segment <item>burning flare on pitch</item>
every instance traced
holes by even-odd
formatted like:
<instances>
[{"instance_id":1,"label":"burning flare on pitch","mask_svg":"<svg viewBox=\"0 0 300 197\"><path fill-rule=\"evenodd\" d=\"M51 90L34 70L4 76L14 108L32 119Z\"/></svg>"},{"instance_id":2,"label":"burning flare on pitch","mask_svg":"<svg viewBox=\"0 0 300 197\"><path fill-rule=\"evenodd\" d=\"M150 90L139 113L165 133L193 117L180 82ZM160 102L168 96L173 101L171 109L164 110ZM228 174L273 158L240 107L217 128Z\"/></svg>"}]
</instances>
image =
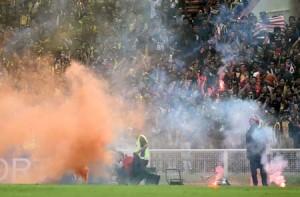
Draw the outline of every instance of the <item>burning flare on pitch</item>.
<instances>
[{"instance_id":1,"label":"burning flare on pitch","mask_svg":"<svg viewBox=\"0 0 300 197\"><path fill-rule=\"evenodd\" d=\"M280 157L275 157L273 160L266 164L265 169L268 175L269 183L273 183L280 187L286 187L286 182L285 178L283 174L284 169L288 166L288 162L281 157L279 156Z\"/></svg>"},{"instance_id":2,"label":"burning flare on pitch","mask_svg":"<svg viewBox=\"0 0 300 197\"><path fill-rule=\"evenodd\" d=\"M286 183L284 182L283 181L280 185L280 187L286 187Z\"/></svg>"}]
</instances>

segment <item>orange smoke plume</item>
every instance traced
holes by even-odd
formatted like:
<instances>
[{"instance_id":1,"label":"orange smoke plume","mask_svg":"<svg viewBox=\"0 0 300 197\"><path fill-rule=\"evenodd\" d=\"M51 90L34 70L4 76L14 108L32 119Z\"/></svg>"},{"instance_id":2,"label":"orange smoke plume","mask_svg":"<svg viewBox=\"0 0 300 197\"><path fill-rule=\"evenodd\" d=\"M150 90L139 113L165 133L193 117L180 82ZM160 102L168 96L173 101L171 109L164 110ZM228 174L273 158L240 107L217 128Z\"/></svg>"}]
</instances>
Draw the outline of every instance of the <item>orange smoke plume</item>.
<instances>
[{"instance_id":1,"label":"orange smoke plume","mask_svg":"<svg viewBox=\"0 0 300 197\"><path fill-rule=\"evenodd\" d=\"M40 72L35 74L24 74L21 81L16 88L11 82L11 80L2 80L0 86L0 93L1 97L0 108L0 112L2 116L0 120L0 156L12 147L15 151L15 156L21 157L25 155L31 160L32 164L30 171L30 177L24 176L10 182L19 183L31 183L54 182L58 181L66 172L73 172L79 174L86 181L88 177L88 167L95 164L99 165L99 169L105 165L110 163L110 154L107 150L107 146L113 143L116 136L116 132L129 126L142 127L142 116L126 108L126 102L119 98L111 95L108 84L103 80L98 79L87 69L78 64L73 62L70 67L59 81L47 71ZM125 116L128 112L132 116ZM138 126L131 124L138 123Z\"/></svg>"}]
</instances>

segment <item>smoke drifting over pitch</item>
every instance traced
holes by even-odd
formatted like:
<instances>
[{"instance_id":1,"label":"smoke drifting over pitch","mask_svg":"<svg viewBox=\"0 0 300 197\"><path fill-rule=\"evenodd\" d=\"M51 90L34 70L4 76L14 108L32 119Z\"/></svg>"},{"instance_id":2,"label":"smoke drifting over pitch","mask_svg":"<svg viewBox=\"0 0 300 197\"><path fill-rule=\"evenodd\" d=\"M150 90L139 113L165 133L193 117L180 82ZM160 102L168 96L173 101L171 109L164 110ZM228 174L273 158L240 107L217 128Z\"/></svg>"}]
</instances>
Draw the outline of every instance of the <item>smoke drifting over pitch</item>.
<instances>
[{"instance_id":1,"label":"smoke drifting over pitch","mask_svg":"<svg viewBox=\"0 0 300 197\"><path fill-rule=\"evenodd\" d=\"M37 78L26 76L22 79L27 84L25 88L18 90L10 84L10 80L2 81L0 88L1 99L0 110L2 117L0 121L0 154L3 155L10 147L15 150L14 156L27 156L32 162L32 167L29 173L31 177L19 177L14 181L17 183L31 183L54 182L59 180L65 173L74 171L80 173L85 167L97 164L97 168L101 169L105 164L109 164L111 155L107 150L107 146L112 144L118 131L129 126L140 128L143 121L136 118L143 117L127 109L125 102L109 93L109 88L106 82L98 79L87 69L78 64L73 62L71 66L67 71L62 82L57 83L53 77L42 78L51 75L45 71L44 75L40 72ZM26 81L26 77L31 79ZM133 114L129 116L126 114Z\"/></svg>"}]
</instances>

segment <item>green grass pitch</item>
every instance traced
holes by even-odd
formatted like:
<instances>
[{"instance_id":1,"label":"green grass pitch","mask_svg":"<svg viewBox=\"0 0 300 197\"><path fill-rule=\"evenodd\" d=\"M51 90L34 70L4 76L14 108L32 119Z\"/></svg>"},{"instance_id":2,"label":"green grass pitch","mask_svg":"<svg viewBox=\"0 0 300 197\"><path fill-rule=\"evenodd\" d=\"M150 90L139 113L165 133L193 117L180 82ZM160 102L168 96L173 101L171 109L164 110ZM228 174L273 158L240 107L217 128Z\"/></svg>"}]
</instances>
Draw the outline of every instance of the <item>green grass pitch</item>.
<instances>
[{"instance_id":1,"label":"green grass pitch","mask_svg":"<svg viewBox=\"0 0 300 197\"><path fill-rule=\"evenodd\" d=\"M224 197L266 197L293 197L300 196L300 188L296 187L288 187L284 188L274 187L235 187L231 186L214 188L199 186L170 186L166 185L154 186L146 186L142 185L138 186L125 186L91 185L0 185L0 197L42 197L46 196L57 197L117 197L155 197L159 196L166 197L190 197L194 196L201 197L219 196Z\"/></svg>"}]
</instances>

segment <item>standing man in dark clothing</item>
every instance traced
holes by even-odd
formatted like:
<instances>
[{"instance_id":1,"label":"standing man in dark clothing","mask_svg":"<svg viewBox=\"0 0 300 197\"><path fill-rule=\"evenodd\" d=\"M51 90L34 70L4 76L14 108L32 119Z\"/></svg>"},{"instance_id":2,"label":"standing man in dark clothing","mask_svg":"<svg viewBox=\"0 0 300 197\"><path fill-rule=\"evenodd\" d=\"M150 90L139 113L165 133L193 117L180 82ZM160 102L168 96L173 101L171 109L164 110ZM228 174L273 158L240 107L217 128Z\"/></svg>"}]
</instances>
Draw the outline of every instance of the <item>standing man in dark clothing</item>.
<instances>
[{"instance_id":1,"label":"standing man in dark clothing","mask_svg":"<svg viewBox=\"0 0 300 197\"><path fill-rule=\"evenodd\" d=\"M257 172L258 167L260 170L261 177L263 186L267 186L267 176L262 160L266 153L266 146L267 140L265 137L263 129L260 127L259 123L260 123L259 119L255 116L251 118L250 118L249 122L250 126L246 134L247 155L247 156L250 161L251 176L252 176L253 185L256 186L258 185Z\"/></svg>"}]
</instances>

